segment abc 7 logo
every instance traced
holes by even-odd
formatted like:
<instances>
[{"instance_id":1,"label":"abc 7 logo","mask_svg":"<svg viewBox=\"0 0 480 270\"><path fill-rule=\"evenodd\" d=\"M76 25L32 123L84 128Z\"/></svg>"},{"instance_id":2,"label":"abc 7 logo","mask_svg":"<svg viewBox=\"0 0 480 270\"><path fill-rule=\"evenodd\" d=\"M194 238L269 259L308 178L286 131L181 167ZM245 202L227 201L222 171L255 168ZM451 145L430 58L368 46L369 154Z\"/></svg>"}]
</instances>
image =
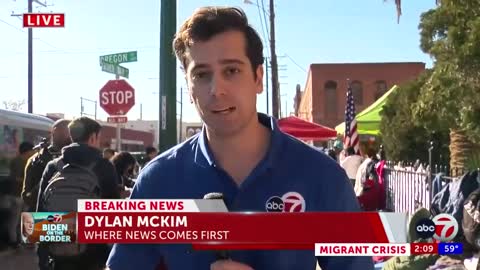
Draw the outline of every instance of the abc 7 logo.
<instances>
[{"instance_id":1,"label":"abc 7 logo","mask_svg":"<svg viewBox=\"0 0 480 270\"><path fill-rule=\"evenodd\" d=\"M442 242L452 241L457 234L459 229L459 225L456 219L452 216L448 214L439 214L433 218L433 221L427 218L423 219L416 223L415 230L418 236L423 239L428 239L433 237L435 239Z\"/></svg>"},{"instance_id":2,"label":"abc 7 logo","mask_svg":"<svg viewBox=\"0 0 480 270\"><path fill-rule=\"evenodd\" d=\"M266 203L266 210L269 212L305 212L305 201L303 197L299 193L295 192L288 192L281 197L277 196L273 196L268 199Z\"/></svg>"},{"instance_id":3,"label":"abc 7 logo","mask_svg":"<svg viewBox=\"0 0 480 270\"><path fill-rule=\"evenodd\" d=\"M58 223L62 221L62 215L58 214L53 214L55 215L49 215L47 218L47 219L49 222Z\"/></svg>"}]
</instances>

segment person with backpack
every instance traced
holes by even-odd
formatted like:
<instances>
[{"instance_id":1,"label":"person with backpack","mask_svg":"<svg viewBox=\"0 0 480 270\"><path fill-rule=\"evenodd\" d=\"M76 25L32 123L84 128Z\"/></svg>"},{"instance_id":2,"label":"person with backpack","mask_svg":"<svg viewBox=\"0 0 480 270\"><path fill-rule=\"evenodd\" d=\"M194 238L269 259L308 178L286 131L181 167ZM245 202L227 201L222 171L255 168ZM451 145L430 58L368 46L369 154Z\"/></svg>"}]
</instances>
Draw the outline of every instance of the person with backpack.
<instances>
[{"instance_id":1,"label":"person with backpack","mask_svg":"<svg viewBox=\"0 0 480 270\"><path fill-rule=\"evenodd\" d=\"M101 127L99 123L87 117L81 117L72 121L68 126L73 143L64 148L60 157L49 162L42 177L37 207L37 211L49 212L56 211L77 211L77 199L119 199L120 195L117 185L118 181L117 174L114 167L108 160L103 158L100 148L100 135ZM50 244L44 246L53 260L53 270L62 269L102 269L108 257L109 247L105 244L95 245L61 244Z\"/></svg>"},{"instance_id":2,"label":"person with backpack","mask_svg":"<svg viewBox=\"0 0 480 270\"><path fill-rule=\"evenodd\" d=\"M63 119L59 119L52 126L51 138L50 142L46 139L32 149L38 152L34 154L28 159L24 168L25 172L24 173L23 185L21 195L24 205L24 210L32 212L36 207L40 181L43 173L48 163L55 158L59 157L61 153L61 149L65 146L71 143L70 135L68 129L69 120Z\"/></svg>"}]
</instances>

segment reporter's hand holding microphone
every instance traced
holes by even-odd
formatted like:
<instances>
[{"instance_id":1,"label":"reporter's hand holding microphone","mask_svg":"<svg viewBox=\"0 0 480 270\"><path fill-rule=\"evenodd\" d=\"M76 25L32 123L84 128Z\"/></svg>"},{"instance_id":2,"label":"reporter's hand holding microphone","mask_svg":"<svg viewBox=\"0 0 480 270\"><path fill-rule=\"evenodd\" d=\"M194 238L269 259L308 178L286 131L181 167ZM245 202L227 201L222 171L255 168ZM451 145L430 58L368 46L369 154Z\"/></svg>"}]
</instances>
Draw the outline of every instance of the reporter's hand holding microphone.
<instances>
[{"instance_id":1,"label":"reporter's hand holding microphone","mask_svg":"<svg viewBox=\"0 0 480 270\"><path fill-rule=\"evenodd\" d=\"M213 270L254 270L254 269L247 265L242 263L236 262L231 260L229 255L227 251L217 251L216 253L217 261L212 264L211 263L210 269ZM203 199L215 200L213 199L219 200L223 200L224 203L226 207L226 205L223 194L221 193L209 193L205 195Z\"/></svg>"}]
</instances>

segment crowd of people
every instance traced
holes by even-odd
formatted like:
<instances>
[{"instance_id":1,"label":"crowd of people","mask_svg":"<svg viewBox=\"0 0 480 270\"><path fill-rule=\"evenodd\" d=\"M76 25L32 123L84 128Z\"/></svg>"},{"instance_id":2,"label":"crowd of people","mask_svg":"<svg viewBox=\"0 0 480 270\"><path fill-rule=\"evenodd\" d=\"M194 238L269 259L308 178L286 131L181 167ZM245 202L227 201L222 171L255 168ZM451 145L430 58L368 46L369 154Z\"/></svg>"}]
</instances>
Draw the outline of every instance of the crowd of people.
<instances>
[{"instance_id":1,"label":"crowd of people","mask_svg":"<svg viewBox=\"0 0 480 270\"><path fill-rule=\"evenodd\" d=\"M345 171L353 187L358 200L363 210L368 211L385 210L385 191L383 175L383 168L384 170L386 159L382 145L378 151L376 151L371 147L366 147L363 155L361 151L357 150L353 147L343 147L343 144L338 140L334 143L333 147L325 150L326 154L339 163L339 164Z\"/></svg>"},{"instance_id":2,"label":"crowd of people","mask_svg":"<svg viewBox=\"0 0 480 270\"><path fill-rule=\"evenodd\" d=\"M137 160L130 152L118 152L109 148L101 149L99 138L102 126L94 120L87 117L81 117L71 121L62 119L58 120L52 125L51 141L43 141L40 145L35 146L29 142L21 143L18 150L18 156L10 161L10 193L21 200L20 210L16 212L75 211L77 209L61 209L69 204L65 201L53 201L54 194L62 191L59 183L80 177L81 172L74 176L66 176L67 173L76 174L71 168L90 168L93 174L94 182L98 184L98 198L109 199L127 198L134 185L139 170L156 156L159 152L153 147L147 147L144 158ZM97 264L97 270L104 265L110 250L108 245L92 245L87 252L73 260L68 260L60 258L53 259L45 246L39 245L38 250L38 257L41 270L48 269L72 269L80 266L84 269L90 269ZM16 231L16 239L24 243L29 243L27 238L33 231L33 221L29 222L24 221L22 231L16 230L18 223L12 225L9 230ZM78 196L75 191L70 190L71 194L67 194L75 201ZM22 217L27 217L27 213L23 213ZM53 263L56 267L52 268Z\"/></svg>"}]
</instances>

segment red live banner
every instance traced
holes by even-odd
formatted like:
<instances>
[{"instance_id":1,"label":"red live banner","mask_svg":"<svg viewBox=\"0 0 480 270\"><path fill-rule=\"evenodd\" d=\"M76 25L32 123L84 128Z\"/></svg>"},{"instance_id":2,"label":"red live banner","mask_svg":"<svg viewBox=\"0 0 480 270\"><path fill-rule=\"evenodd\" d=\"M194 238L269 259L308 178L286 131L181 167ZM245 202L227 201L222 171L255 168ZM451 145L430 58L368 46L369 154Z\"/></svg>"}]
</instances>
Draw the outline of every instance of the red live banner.
<instances>
[{"instance_id":1,"label":"red live banner","mask_svg":"<svg viewBox=\"0 0 480 270\"><path fill-rule=\"evenodd\" d=\"M301 213L200 213L138 212L123 212L119 213L105 212L79 212L77 218L77 237L79 243L176 243L193 244L195 249L269 249L280 248L303 249L312 249L316 243L390 243L378 213L319 213L313 212Z\"/></svg>"},{"instance_id":2,"label":"red live banner","mask_svg":"<svg viewBox=\"0 0 480 270\"><path fill-rule=\"evenodd\" d=\"M23 27L27 28L42 27L40 28L53 27L65 27L65 14L61 13L24 13L23 16Z\"/></svg>"}]
</instances>

